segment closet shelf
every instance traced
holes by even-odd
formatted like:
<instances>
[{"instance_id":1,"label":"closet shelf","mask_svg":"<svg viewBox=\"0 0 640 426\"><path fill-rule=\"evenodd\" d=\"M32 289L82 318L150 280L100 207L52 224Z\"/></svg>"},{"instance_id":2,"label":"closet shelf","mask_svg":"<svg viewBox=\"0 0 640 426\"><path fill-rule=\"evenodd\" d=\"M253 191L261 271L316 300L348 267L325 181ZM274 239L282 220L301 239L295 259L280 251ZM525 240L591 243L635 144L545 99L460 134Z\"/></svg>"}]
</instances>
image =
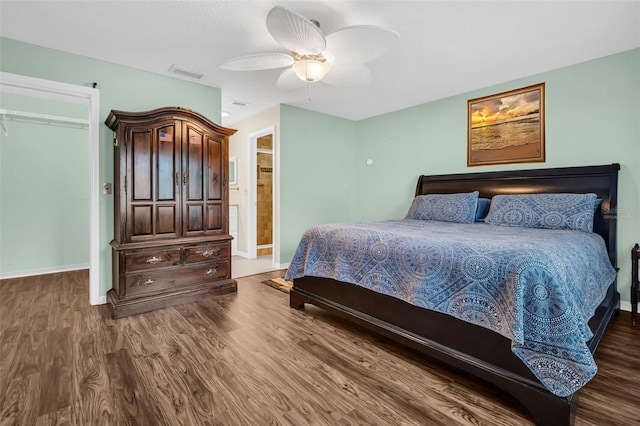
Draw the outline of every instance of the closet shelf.
<instances>
[{"instance_id":1,"label":"closet shelf","mask_svg":"<svg viewBox=\"0 0 640 426\"><path fill-rule=\"evenodd\" d=\"M0 109L0 115L7 116L12 116L33 119L45 121L50 122L58 122L78 124L85 125L89 125L89 120L60 116L27 112L11 110L4 109Z\"/></svg>"}]
</instances>

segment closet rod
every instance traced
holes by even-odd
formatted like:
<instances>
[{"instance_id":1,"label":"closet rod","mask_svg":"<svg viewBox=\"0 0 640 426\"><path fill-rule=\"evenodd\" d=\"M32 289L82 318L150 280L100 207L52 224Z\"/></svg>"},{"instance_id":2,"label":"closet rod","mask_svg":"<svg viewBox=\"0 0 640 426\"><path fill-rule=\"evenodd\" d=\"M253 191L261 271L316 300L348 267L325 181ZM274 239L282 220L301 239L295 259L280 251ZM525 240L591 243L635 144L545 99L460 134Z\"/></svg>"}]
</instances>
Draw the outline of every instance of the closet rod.
<instances>
[{"instance_id":1,"label":"closet rod","mask_svg":"<svg viewBox=\"0 0 640 426\"><path fill-rule=\"evenodd\" d=\"M35 113L26 112L3 109L0 109L0 115L5 115L38 119L46 121L55 122L62 122L78 124L89 125L89 120L66 117Z\"/></svg>"}]
</instances>

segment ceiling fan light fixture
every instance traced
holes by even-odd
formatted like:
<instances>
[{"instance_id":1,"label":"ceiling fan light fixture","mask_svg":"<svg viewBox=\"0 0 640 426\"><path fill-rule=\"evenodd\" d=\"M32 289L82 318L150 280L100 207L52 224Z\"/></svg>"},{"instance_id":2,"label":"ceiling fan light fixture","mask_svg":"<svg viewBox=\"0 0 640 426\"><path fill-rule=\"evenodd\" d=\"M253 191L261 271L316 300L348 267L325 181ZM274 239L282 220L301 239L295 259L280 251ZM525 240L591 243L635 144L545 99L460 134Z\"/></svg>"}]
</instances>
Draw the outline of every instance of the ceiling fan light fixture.
<instances>
[{"instance_id":1,"label":"ceiling fan light fixture","mask_svg":"<svg viewBox=\"0 0 640 426\"><path fill-rule=\"evenodd\" d=\"M320 81L331 86L344 87L362 87L371 83L371 70L364 64L381 56L400 35L395 31L371 25L356 25L343 28L326 35L321 31L319 22L305 17L281 6L275 6L268 13L266 19L267 30L274 40L291 53L263 53L246 55L230 59L219 66L222 70L249 71L287 68L280 73L276 83L277 87L282 90L297 90L312 83Z\"/></svg>"},{"instance_id":2,"label":"ceiling fan light fixture","mask_svg":"<svg viewBox=\"0 0 640 426\"><path fill-rule=\"evenodd\" d=\"M292 67L297 76L302 80L311 83L321 81L329 71L329 67L325 62L312 59L303 59L295 62Z\"/></svg>"}]
</instances>

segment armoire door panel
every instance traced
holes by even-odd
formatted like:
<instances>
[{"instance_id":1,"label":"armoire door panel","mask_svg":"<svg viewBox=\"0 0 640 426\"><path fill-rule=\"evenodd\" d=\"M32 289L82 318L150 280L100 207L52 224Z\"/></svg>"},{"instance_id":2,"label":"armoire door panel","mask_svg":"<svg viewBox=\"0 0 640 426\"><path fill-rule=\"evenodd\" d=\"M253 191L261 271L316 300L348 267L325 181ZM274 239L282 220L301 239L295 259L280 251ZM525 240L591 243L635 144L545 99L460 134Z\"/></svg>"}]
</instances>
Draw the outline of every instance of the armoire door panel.
<instances>
[{"instance_id":1,"label":"armoire door panel","mask_svg":"<svg viewBox=\"0 0 640 426\"><path fill-rule=\"evenodd\" d=\"M129 148L131 151L131 163L130 180L132 188L132 201L137 201L152 200L152 195L151 190L153 158L153 152L152 135L151 131L147 130L140 131L134 130L131 136L131 141Z\"/></svg>"},{"instance_id":2,"label":"armoire door panel","mask_svg":"<svg viewBox=\"0 0 640 426\"><path fill-rule=\"evenodd\" d=\"M204 192L203 187L204 147L202 142L203 138L202 131L187 123L185 125L186 129L185 148L183 151L186 156L184 163L186 175L185 183L186 185L186 201L203 201Z\"/></svg>"},{"instance_id":3,"label":"armoire door panel","mask_svg":"<svg viewBox=\"0 0 640 426\"><path fill-rule=\"evenodd\" d=\"M206 230L212 231L215 230L221 230L223 223L222 217L223 218L222 206L219 204L214 205L207 205L207 223Z\"/></svg>"},{"instance_id":4,"label":"armoire door panel","mask_svg":"<svg viewBox=\"0 0 640 426\"><path fill-rule=\"evenodd\" d=\"M157 190L156 201L167 201L171 200L175 201L177 198L176 190L179 189L179 182L176 182L176 174L179 173L179 146L174 139L174 131L175 125L171 124L157 129L157 161L156 166L157 182L156 186Z\"/></svg>"},{"instance_id":5,"label":"armoire door panel","mask_svg":"<svg viewBox=\"0 0 640 426\"><path fill-rule=\"evenodd\" d=\"M156 215L156 228L155 233L156 235L167 234L171 234L171 236L175 236L178 231L176 224L176 205L170 205L168 206L157 206Z\"/></svg>"},{"instance_id":6,"label":"armoire door panel","mask_svg":"<svg viewBox=\"0 0 640 426\"><path fill-rule=\"evenodd\" d=\"M187 173L187 183L188 187L187 194L187 201L203 201L202 169L201 165L200 167L189 167L189 171ZM190 166L194 165L190 163Z\"/></svg>"},{"instance_id":7,"label":"armoire door panel","mask_svg":"<svg viewBox=\"0 0 640 426\"><path fill-rule=\"evenodd\" d=\"M131 222L130 224L132 232L131 233L131 238L134 239L138 236L146 236L152 234L152 210L153 206L149 205L138 205L136 206L132 206L131 211Z\"/></svg>"},{"instance_id":8,"label":"armoire door panel","mask_svg":"<svg viewBox=\"0 0 640 426\"><path fill-rule=\"evenodd\" d=\"M226 164L223 164L222 145L220 141L216 138L206 135L207 161L208 166L207 187L207 200L218 200L222 199L223 189L223 180L222 171L226 169Z\"/></svg>"},{"instance_id":9,"label":"armoire door panel","mask_svg":"<svg viewBox=\"0 0 640 426\"><path fill-rule=\"evenodd\" d=\"M198 204L196 205L187 205L187 218L186 231L189 233L198 232L202 232L204 229L204 219L203 204Z\"/></svg>"}]
</instances>

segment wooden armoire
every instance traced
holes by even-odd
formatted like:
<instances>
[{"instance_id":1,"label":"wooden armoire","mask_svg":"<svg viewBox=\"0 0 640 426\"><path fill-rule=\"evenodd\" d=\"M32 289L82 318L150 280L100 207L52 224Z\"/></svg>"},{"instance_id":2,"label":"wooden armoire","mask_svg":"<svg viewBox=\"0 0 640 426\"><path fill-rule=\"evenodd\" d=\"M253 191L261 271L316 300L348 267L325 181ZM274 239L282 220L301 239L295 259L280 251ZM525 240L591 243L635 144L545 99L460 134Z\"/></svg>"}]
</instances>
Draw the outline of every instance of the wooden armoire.
<instances>
[{"instance_id":1,"label":"wooden armoire","mask_svg":"<svg viewBox=\"0 0 640 426\"><path fill-rule=\"evenodd\" d=\"M237 292L237 282L231 278L231 239L228 220L228 139L237 130L221 127L193 110L177 107L167 107L144 112L111 111L104 123L113 131L114 157L114 238L112 242L113 288L106 294L114 319L213 296Z\"/></svg>"}]
</instances>

